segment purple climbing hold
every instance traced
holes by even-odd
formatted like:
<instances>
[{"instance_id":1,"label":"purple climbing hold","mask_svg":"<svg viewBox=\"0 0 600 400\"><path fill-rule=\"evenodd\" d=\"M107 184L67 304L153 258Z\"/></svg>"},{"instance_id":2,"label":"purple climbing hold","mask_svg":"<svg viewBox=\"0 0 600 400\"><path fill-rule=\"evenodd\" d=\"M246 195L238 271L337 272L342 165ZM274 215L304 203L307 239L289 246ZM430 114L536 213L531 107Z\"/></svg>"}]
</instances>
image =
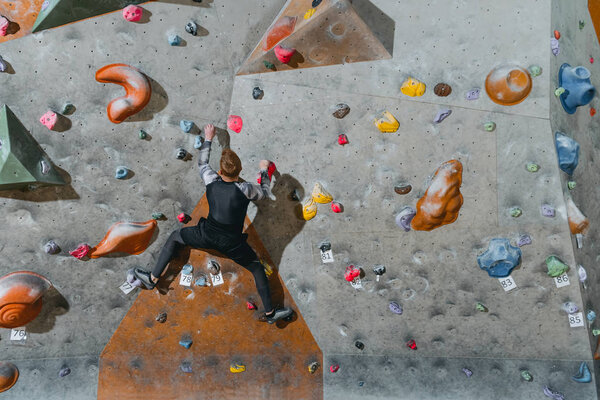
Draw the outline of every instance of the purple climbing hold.
<instances>
[{"instance_id":1,"label":"purple climbing hold","mask_svg":"<svg viewBox=\"0 0 600 400\"><path fill-rule=\"evenodd\" d=\"M66 376L70 374L71 372L70 368L69 368L65 366L61 368L58 374L61 378Z\"/></svg>"},{"instance_id":2,"label":"purple climbing hold","mask_svg":"<svg viewBox=\"0 0 600 400\"><path fill-rule=\"evenodd\" d=\"M466 368L462 368L462 370L469 379L471 377L473 373L470 369Z\"/></svg>"},{"instance_id":3,"label":"purple climbing hold","mask_svg":"<svg viewBox=\"0 0 600 400\"><path fill-rule=\"evenodd\" d=\"M403 229L407 232L411 230L411 222L416 213L415 209L407 206L402 209L398 214L395 219L396 225Z\"/></svg>"},{"instance_id":4,"label":"purple climbing hold","mask_svg":"<svg viewBox=\"0 0 600 400\"><path fill-rule=\"evenodd\" d=\"M132 268L127 271L126 280L128 283L135 287L141 287L142 285L142 281L137 278L134 273L134 268Z\"/></svg>"},{"instance_id":5,"label":"purple climbing hold","mask_svg":"<svg viewBox=\"0 0 600 400\"><path fill-rule=\"evenodd\" d=\"M394 302L390 302L389 305L389 309L394 313L400 315L402 315L403 311L403 309L398 303Z\"/></svg>"},{"instance_id":6,"label":"purple climbing hold","mask_svg":"<svg viewBox=\"0 0 600 400\"><path fill-rule=\"evenodd\" d=\"M532 240L529 234L524 234L520 236L517 242L517 246L520 247L525 246L523 245L528 245L532 243Z\"/></svg>"},{"instance_id":7,"label":"purple climbing hold","mask_svg":"<svg viewBox=\"0 0 600 400\"><path fill-rule=\"evenodd\" d=\"M565 398L563 394L559 392L555 391L551 389L547 386L544 386L544 392L543 390L544 395L554 400L565 400Z\"/></svg>"},{"instance_id":8,"label":"purple climbing hold","mask_svg":"<svg viewBox=\"0 0 600 400\"><path fill-rule=\"evenodd\" d=\"M541 208L542 212L542 215L546 217L554 217L555 215L555 211L554 207L548 204L543 204Z\"/></svg>"},{"instance_id":9,"label":"purple climbing hold","mask_svg":"<svg viewBox=\"0 0 600 400\"><path fill-rule=\"evenodd\" d=\"M560 48L559 41L555 38L551 38L551 48L552 52L556 57L560 52Z\"/></svg>"},{"instance_id":10,"label":"purple climbing hold","mask_svg":"<svg viewBox=\"0 0 600 400\"><path fill-rule=\"evenodd\" d=\"M579 311L579 309L577 305L575 303L571 302L566 302L562 305L562 309L569 314L573 314Z\"/></svg>"},{"instance_id":11,"label":"purple climbing hold","mask_svg":"<svg viewBox=\"0 0 600 400\"><path fill-rule=\"evenodd\" d=\"M480 89L476 88L471 90L466 93L466 99L469 100L476 100L479 98L480 94Z\"/></svg>"},{"instance_id":12,"label":"purple climbing hold","mask_svg":"<svg viewBox=\"0 0 600 400\"><path fill-rule=\"evenodd\" d=\"M5 72L8 68L8 66L5 60L0 56L0 72Z\"/></svg>"},{"instance_id":13,"label":"purple climbing hold","mask_svg":"<svg viewBox=\"0 0 600 400\"><path fill-rule=\"evenodd\" d=\"M60 248L53 240L49 240L44 246L44 249L47 254L55 254L59 252L60 252Z\"/></svg>"},{"instance_id":14,"label":"purple climbing hold","mask_svg":"<svg viewBox=\"0 0 600 400\"><path fill-rule=\"evenodd\" d=\"M439 110L436 116L433 121L435 123L440 123L449 116L452 112L452 110L448 109L441 109L443 110Z\"/></svg>"}]
</instances>

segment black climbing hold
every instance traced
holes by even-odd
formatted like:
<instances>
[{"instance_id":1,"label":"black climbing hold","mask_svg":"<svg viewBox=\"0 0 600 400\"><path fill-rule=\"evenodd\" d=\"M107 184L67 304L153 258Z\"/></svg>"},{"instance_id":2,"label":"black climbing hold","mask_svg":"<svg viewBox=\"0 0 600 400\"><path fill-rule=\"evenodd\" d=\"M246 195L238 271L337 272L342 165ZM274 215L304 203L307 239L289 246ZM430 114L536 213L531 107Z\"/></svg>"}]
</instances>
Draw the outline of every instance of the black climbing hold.
<instances>
[{"instance_id":1,"label":"black climbing hold","mask_svg":"<svg viewBox=\"0 0 600 400\"><path fill-rule=\"evenodd\" d=\"M293 201L300 201L300 198L297 190L295 189L291 192L290 193L290 199Z\"/></svg>"},{"instance_id":2,"label":"black climbing hold","mask_svg":"<svg viewBox=\"0 0 600 400\"><path fill-rule=\"evenodd\" d=\"M177 149L176 156L177 159L181 159L181 160L185 159L188 154L186 150L182 148L178 148L180 149Z\"/></svg>"},{"instance_id":3,"label":"black climbing hold","mask_svg":"<svg viewBox=\"0 0 600 400\"><path fill-rule=\"evenodd\" d=\"M331 243L327 241L324 241L319 244L319 249L323 252L331 250Z\"/></svg>"},{"instance_id":4,"label":"black climbing hold","mask_svg":"<svg viewBox=\"0 0 600 400\"><path fill-rule=\"evenodd\" d=\"M166 322L167 318L167 313L163 312L159 314L158 314L155 319L157 322L162 323Z\"/></svg>"},{"instance_id":5,"label":"black climbing hold","mask_svg":"<svg viewBox=\"0 0 600 400\"><path fill-rule=\"evenodd\" d=\"M266 60L264 60L263 63L266 68L271 69L275 69L275 65L272 63Z\"/></svg>"},{"instance_id":6,"label":"black climbing hold","mask_svg":"<svg viewBox=\"0 0 600 400\"><path fill-rule=\"evenodd\" d=\"M377 275L381 275L386 272L386 269L384 265L377 265L373 267L373 272Z\"/></svg>"},{"instance_id":7,"label":"black climbing hold","mask_svg":"<svg viewBox=\"0 0 600 400\"><path fill-rule=\"evenodd\" d=\"M252 95L255 100L263 99L262 98L265 92L259 87L254 87L253 90Z\"/></svg>"},{"instance_id":8,"label":"black climbing hold","mask_svg":"<svg viewBox=\"0 0 600 400\"><path fill-rule=\"evenodd\" d=\"M361 341L357 341L356 340L355 345L359 350L363 350L364 349L364 345Z\"/></svg>"},{"instance_id":9,"label":"black climbing hold","mask_svg":"<svg viewBox=\"0 0 600 400\"><path fill-rule=\"evenodd\" d=\"M313 0L312 3L312 8L316 8L315 7L319 6L322 1L323 0Z\"/></svg>"},{"instance_id":10,"label":"black climbing hold","mask_svg":"<svg viewBox=\"0 0 600 400\"><path fill-rule=\"evenodd\" d=\"M198 28L196 23L192 21L191 21L187 23L185 27L186 32L187 32L195 36L197 35L197 30Z\"/></svg>"}]
</instances>

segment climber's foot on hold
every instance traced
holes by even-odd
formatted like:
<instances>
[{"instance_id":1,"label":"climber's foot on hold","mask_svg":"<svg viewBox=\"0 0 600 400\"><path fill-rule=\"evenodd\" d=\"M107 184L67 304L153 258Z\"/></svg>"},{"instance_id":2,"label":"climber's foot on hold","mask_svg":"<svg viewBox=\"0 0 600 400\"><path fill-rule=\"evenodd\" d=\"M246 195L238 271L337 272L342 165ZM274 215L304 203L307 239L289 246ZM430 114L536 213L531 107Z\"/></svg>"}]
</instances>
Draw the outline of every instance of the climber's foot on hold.
<instances>
[{"instance_id":1,"label":"climber's foot on hold","mask_svg":"<svg viewBox=\"0 0 600 400\"><path fill-rule=\"evenodd\" d=\"M266 322L272 324L278 321L278 320L287 318L293 315L293 311L290 307L277 307L268 313L265 313L261 321Z\"/></svg>"},{"instance_id":2,"label":"climber's foot on hold","mask_svg":"<svg viewBox=\"0 0 600 400\"><path fill-rule=\"evenodd\" d=\"M152 276L150 272L141 268L135 268L134 270L134 274L143 284L146 288L147 289L153 289L156 285L157 284L153 281Z\"/></svg>"}]
</instances>

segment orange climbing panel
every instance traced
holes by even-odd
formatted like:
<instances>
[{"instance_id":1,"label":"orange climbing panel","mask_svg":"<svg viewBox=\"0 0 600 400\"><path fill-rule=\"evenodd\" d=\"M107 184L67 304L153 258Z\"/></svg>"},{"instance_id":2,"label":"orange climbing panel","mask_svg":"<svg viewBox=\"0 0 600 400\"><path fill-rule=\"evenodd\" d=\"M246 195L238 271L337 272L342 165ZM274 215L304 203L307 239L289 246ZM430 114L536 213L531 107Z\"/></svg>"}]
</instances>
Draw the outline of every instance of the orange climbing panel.
<instances>
[{"instance_id":1,"label":"orange climbing panel","mask_svg":"<svg viewBox=\"0 0 600 400\"><path fill-rule=\"evenodd\" d=\"M590 14L596 33L599 43L600 41L600 0L588 0L588 10Z\"/></svg>"},{"instance_id":2,"label":"orange climbing panel","mask_svg":"<svg viewBox=\"0 0 600 400\"><path fill-rule=\"evenodd\" d=\"M144 290L140 293L101 355L98 389L98 399L237 399L323 399L323 386L321 369L311 375L306 366L315 361L322 365L322 353L281 279L276 273L271 275L270 282L274 302L292 307L296 312L292 321L280 321L273 326L257 320L259 312L246 309L246 301L250 299L261 306L251 273L229 260L200 250L192 250L170 264L161 288L152 291ZM224 283L220 285L204 287L180 285L179 271L185 262L194 266L194 280L201 273L208 274L206 267L210 258L220 262ZM270 258L249 220L246 218L245 229L249 236L248 242L262 259L272 265ZM208 204L204 196L192 214L191 226L208 213ZM245 372L230 373L230 366L237 363L245 366ZM181 339L191 339L193 343L189 350L178 344ZM167 312L166 322L160 323L155 320L156 314ZM184 372L179 366L187 362L192 372Z\"/></svg>"},{"instance_id":3,"label":"orange climbing panel","mask_svg":"<svg viewBox=\"0 0 600 400\"><path fill-rule=\"evenodd\" d=\"M11 23L9 27L7 36L0 36L0 43L25 36L31 33L34 24L37 18L40 9L44 0L0 0L0 14L8 18Z\"/></svg>"}]
</instances>

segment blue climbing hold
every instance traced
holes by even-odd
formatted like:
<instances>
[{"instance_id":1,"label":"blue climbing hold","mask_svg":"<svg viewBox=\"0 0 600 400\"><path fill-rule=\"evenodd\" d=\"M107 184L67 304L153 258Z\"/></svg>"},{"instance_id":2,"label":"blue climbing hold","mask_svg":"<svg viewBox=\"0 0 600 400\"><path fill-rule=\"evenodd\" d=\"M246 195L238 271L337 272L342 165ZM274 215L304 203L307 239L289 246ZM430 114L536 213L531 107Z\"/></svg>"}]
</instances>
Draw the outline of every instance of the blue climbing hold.
<instances>
[{"instance_id":1,"label":"blue climbing hold","mask_svg":"<svg viewBox=\"0 0 600 400\"><path fill-rule=\"evenodd\" d=\"M558 159L560 169L570 175L572 175L578 164L579 158L579 144L571 138L560 132L555 132L555 143Z\"/></svg>"},{"instance_id":2,"label":"blue climbing hold","mask_svg":"<svg viewBox=\"0 0 600 400\"><path fill-rule=\"evenodd\" d=\"M582 362L579 369L578 374L572 376L572 379L577 382L582 383L587 383L591 382L591 372L586 362Z\"/></svg>"},{"instance_id":3,"label":"blue climbing hold","mask_svg":"<svg viewBox=\"0 0 600 400\"><path fill-rule=\"evenodd\" d=\"M560 95L560 101L565 111L570 114L573 114L579 106L587 105L594 98L596 91L595 87L591 84L590 79L591 74L589 70L583 66L573 67L566 63L559 68L559 86L565 88L565 92Z\"/></svg>"},{"instance_id":4,"label":"blue climbing hold","mask_svg":"<svg viewBox=\"0 0 600 400\"><path fill-rule=\"evenodd\" d=\"M207 281L206 276L202 275L204 276L200 276L195 282L195 286L207 286Z\"/></svg>"},{"instance_id":5,"label":"blue climbing hold","mask_svg":"<svg viewBox=\"0 0 600 400\"><path fill-rule=\"evenodd\" d=\"M187 349L189 349L191 346L193 342L192 340L188 339L183 339L179 341L179 344Z\"/></svg>"},{"instance_id":6,"label":"blue climbing hold","mask_svg":"<svg viewBox=\"0 0 600 400\"><path fill-rule=\"evenodd\" d=\"M194 123L193 121L185 120L181 120L180 123L180 129L185 133L190 133L194 125Z\"/></svg>"},{"instance_id":7,"label":"blue climbing hold","mask_svg":"<svg viewBox=\"0 0 600 400\"><path fill-rule=\"evenodd\" d=\"M182 39L178 35L174 34L168 36L168 41L171 46L179 46L181 43Z\"/></svg>"},{"instance_id":8,"label":"blue climbing hold","mask_svg":"<svg viewBox=\"0 0 600 400\"><path fill-rule=\"evenodd\" d=\"M115 178L118 179L125 179L128 175L128 170L126 167L120 166L121 167L117 167L115 174Z\"/></svg>"},{"instance_id":9,"label":"blue climbing hold","mask_svg":"<svg viewBox=\"0 0 600 400\"><path fill-rule=\"evenodd\" d=\"M194 148L199 149L201 148L203 141L202 137L199 135L195 137Z\"/></svg>"},{"instance_id":10,"label":"blue climbing hold","mask_svg":"<svg viewBox=\"0 0 600 400\"><path fill-rule=\"evenodd\" d=\"M520 264L522 251L517 247L511 245L508 239L502 238L495 238L490 241L487 251L478 257L477 260L480 268L486 271L490 277L501 278L509 276L513 269Z\"/></svg>"},{"instance_id":11,"label":"blue climbing hold","mask_svg":"<svg viewBox=\"0 0 600 400\"><path fill-rule=\"evenodd\" d=\"M192 274L193 270L193 266L190 264L185 264L181 270L182 274Z\"/></svg>"}]
</instances>

